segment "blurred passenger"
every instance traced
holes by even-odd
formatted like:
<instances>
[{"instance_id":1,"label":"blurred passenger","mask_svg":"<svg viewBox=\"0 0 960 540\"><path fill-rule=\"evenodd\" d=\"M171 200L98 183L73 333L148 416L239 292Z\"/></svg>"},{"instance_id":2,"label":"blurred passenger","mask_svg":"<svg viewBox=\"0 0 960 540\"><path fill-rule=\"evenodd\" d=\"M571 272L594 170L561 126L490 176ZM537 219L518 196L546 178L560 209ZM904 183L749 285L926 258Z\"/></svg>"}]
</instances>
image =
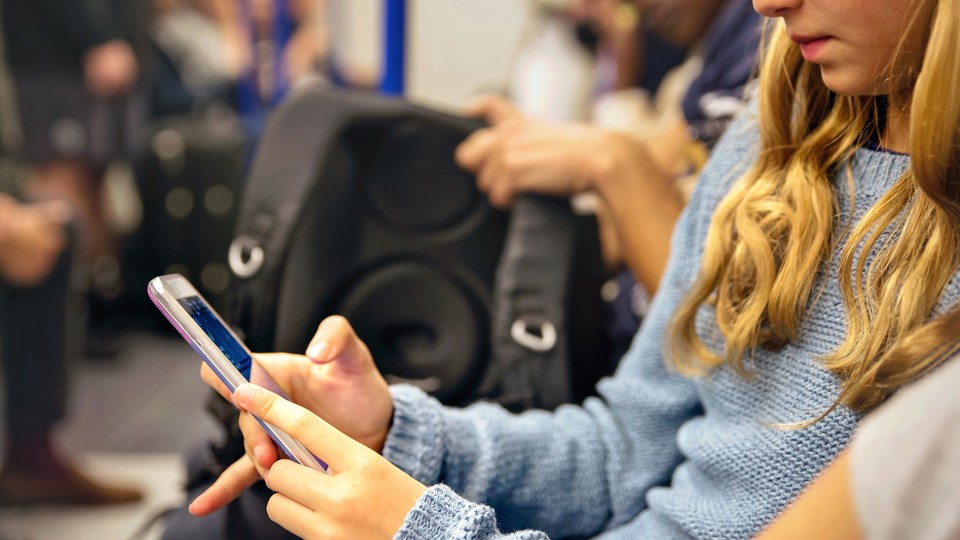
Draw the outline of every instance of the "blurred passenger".
<instances>
[{"instance_id":1,"label":"blurred passenger","mask_svg":"<svg viewBox=\"0 0 960 540\"><path fill-rule=\"evenodd\" d=\"M729 121L744 105L744 88L752 75L760 37L760 19L749 0L635 0L636 14L632 20L621 3L602 0L584 0L589 15L601 21L622 55L629 35L641 25L676 47L696 51L690 60L662 80L656 98L637 97L637 93L618 94L597 105L598 125L546 122L522 117L510 104L499 98L480 99L470 113L484 116L493 125L474 134L457 149L458 163L477 174L478 185L496 206L509 206L515 196L525 191L569 196L592 191L600 196L598 215L604 257L613 268L623 261L632 272L623 272L618 279L618 291L614 300L613 342L628 344L646 308L646 291L655 292L668 256L670 234L683 206L689 183L682 180L694 176Z\"/></svg>"},{"instance_id":2,"label":"blurred passenger","mask_svg":"<svg viewBox=\"0 0 960 540\"><path fill-rule=\"evenodd\" d=\"M248 60L244 54L245 50L239 46L238 25L229 12L225 13L223 2L212 0L153 0L153 17L150 24L149 36L156 49L156 56L151 82L151 102L153 115L157 117L190 114L202 109L207 105L219 102L234 105L236 84Z\"/></svg>"},{"instance_id":3,"label":"blurred passenger","mask_svg":"<svg viewBox=\"0 0 960 540\"><path fill-rule=\"evenodd\" d=\"M296 84L309 77L318 74L327 52L325 20L325 0L208 0L206 4L208 11L222 27L229 53L240 69L237 87L237 107L252 149L262 132L268 112L281 102Z\"/></svg>"},{"instance_id":4,"label":"blurred passenger","mask_svg":"<svg viewBox=\"0 0 960 540\"><path fill-rule=\"evenodd\" d=\"M581 39L588 45L593 40L597 58L597 87L600 100L609 93L639 89L652 95L657 91L665 76L687 58L688 52L685 47L672 44L645 25L640 24L635 4L621 0L575 0L564 10L579 24Z\"/></svg>"},{"instance_id":5,"label":"blurred passenger","mask_svg":"<svg viewBox=\"0 0 960 540\"><path fill-rule=\"evenodd\" d=\"M56 450L52 438L53 427L65 414L67 382L67 362L66 327L71 261L70 241L65 231L72 212L65 203L56 201L30 205L20 204L7 195L0 194L0 347L0 360L5 391L2 460L0 464L0 505L13 505L46 503L111 504L137 501L143 496L136 490L108 485L87 476Z\"/></svg>"},{"instance_id":6,"label":"blurred passenger","mask_svg":"<svg viewBox=\"0 0 960 540\"><path fill-rule=\"evenodd\" d=\"M316 73L326 57L327 45L325 19L325 1L317 0L153 0L156 17L151 26L151 37L174 63L182 76L184 85L194 93L203 94L227 84L239 94L231 99L243 113L274 107L295 84Z\"/></svg>"},{"instance_id":7,"label":"blurred passenger","mask_svg":"<svg viewBox=\"0 0 960 540\"><path fill-rule=\"evenodd\" d=\"M138 31L144 13L138 0L3 0L2 23L6 46L7 63L14 82L23 130L22 157L33 167L24 192L31 198L41 200L57 199L69 202L78 216L80 273L88 276L83 286L89 286L92 316L97 317L101 309L119 296L122 286L117 255L118 244L109 227L102 199L101 182L106 166L112 161L130 157L142 139L142 121L145 114L145 99L136 89L141 66L133 45L139 41Z\"/></svg>"}]
</instances>

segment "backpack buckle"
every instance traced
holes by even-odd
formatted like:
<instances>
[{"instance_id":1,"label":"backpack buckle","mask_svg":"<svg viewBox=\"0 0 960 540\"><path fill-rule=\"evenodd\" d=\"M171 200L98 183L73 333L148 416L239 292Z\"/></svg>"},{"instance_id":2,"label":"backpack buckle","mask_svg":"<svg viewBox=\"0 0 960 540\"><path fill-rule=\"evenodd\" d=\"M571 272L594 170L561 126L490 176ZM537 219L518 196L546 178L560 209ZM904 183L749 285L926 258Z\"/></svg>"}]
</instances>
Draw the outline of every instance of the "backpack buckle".
<instances>
[{"instance_id":1,"label":"backpack buckle","mask_svg":"<svg viewBox=\"0 0 960 540\"><path fill-rule=\"evenodd\" d=\"M540 318L535 318L521 317L513 322L510 329L511 336L516 343L532 351L540 353L545 353L551 351L556 345L558 335L555 327L551 321Z\"/></svg>"},{"instance_id":2,"label":"backpack buckle","mask_svg":"<svg viewBox=\"0 0 960 540\"><path fill-rule=\"evenodd\" d=\"M243 234L234 239L229 248L228 253L228 263L232 271L238 278L245 279L251 278L262 268L265 258L265 253L259 241L248 235Z\"/></svg>"}]
</instances>

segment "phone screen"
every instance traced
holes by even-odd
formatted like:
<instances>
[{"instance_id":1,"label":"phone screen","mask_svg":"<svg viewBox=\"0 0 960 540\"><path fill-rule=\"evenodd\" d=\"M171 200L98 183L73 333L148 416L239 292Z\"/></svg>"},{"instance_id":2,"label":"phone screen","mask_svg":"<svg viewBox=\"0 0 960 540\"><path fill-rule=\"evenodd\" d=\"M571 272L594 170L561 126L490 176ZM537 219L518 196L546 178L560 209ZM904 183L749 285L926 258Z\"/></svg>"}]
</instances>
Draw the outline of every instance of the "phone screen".
<instances>
[{"instance_id":1,"label":"phone screen","mask_svg":"<svg viewBox=\"0 0 960 540\"><path fill-rule=\"evenodd\" d=\"M196 296L187 296L177 300L205 333L247 381L251 381L251 367L252 359L245 349L230 333L213 313L202 299Z\"/></svg>"}]
</instances>

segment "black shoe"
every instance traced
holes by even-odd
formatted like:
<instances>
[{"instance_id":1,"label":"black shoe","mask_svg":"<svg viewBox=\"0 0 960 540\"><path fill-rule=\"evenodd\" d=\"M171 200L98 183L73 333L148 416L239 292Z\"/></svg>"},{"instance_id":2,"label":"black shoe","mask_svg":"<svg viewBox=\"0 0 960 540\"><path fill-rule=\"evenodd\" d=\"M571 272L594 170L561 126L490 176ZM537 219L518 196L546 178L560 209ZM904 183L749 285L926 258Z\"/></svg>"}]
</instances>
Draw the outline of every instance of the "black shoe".
<instances>
[{"instance_id":1,"label":"black shoe","mask_svg":"<svg viewBox=\"0 0 960 540\"><path fill-rule=\"evenodd\" d=\"M123 504L137 502L143 499L143 493L138 489L108 484L90 477L70 465L60 465L40 471L8 468L0 472L0 506L21 506L47 504L102 505Z\"/></svg>"}]
</instances>

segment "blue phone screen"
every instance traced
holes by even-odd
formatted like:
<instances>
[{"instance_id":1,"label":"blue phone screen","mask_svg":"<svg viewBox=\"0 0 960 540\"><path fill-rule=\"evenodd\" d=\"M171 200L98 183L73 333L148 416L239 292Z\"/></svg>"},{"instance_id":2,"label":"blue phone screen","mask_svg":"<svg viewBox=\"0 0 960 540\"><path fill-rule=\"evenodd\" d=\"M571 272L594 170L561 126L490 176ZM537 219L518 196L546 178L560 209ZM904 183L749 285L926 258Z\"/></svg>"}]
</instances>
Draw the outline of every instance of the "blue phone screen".
<instances>
[{"instance_id":1,"label":"blue phone screen","mask_svg":"<svg viewBox=\"0 0 960 540\"><path fill-rule=\"evenodd\" d=\"M198 296L183 297L178 300L196 322L246 380L250 381L251 367L251 358L244 348L231 334L218 319L204 302Z\"/></svg>"}]
</instances>

